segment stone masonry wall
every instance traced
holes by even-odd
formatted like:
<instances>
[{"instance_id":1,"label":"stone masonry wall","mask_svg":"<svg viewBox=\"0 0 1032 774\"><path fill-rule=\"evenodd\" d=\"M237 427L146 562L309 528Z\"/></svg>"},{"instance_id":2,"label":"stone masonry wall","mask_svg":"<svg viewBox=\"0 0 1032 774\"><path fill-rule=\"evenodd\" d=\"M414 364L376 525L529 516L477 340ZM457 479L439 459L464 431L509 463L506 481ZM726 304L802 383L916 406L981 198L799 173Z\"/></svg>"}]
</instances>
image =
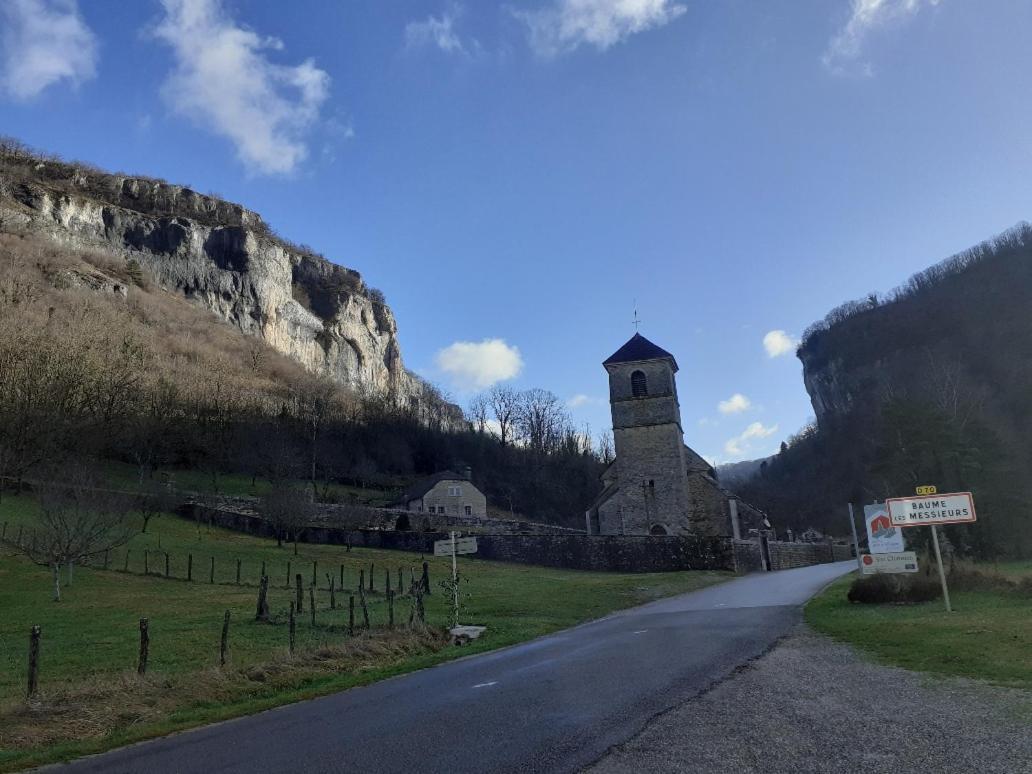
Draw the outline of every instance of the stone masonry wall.
<instances>
[{"instance_id":1,"label":"stone masonry wall","mask_svg":"<svg viewBox=\"0 0 1032 774\"><path fill-rule=\"evenodd\" d=\"M851 558L850 546L825 543L771 542L767 545L769 545L772 570L779 570L845 560Z\"/></svg>"}]
</instances>

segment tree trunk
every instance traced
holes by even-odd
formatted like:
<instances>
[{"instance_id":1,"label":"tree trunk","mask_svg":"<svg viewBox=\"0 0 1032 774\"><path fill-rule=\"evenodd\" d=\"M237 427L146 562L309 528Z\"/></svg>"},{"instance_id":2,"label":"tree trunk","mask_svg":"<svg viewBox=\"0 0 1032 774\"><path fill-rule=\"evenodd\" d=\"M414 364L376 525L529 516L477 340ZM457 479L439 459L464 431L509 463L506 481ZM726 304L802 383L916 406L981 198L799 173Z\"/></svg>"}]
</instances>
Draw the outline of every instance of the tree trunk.
<instances>
[{"instance_id":1,"label":"tree trunk","mask_svg":"<svg viewBox=\"0 0 1032 774\"><path fill-rule=\"evenodd\" d=\"M54 562L52 565L53 575L53 601L57 602L61 602L60 587L60 566L58 562Z\"/></svg>"}]
</instances>

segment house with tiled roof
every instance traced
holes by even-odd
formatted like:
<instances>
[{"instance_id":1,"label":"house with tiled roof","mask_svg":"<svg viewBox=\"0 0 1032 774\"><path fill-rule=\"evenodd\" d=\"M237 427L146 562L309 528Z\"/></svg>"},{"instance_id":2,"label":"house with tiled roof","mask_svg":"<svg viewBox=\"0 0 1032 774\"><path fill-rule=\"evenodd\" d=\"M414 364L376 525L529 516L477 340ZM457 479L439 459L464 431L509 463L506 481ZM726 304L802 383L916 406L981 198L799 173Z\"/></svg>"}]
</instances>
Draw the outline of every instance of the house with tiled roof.
<instances>
[{"instance_id":1,"label":"house with tiled roof","mask_svg":"<svg viewBox=\"0 0 1032 774\"><path fill-rule=\"evenodd\" d=\"M466 467L461 474L451 470L438 472L412 485L387 507L411 512L460 516L487 517L487 505L486 496L473 484L471 468Z\"/></svg>"}]
</instances>

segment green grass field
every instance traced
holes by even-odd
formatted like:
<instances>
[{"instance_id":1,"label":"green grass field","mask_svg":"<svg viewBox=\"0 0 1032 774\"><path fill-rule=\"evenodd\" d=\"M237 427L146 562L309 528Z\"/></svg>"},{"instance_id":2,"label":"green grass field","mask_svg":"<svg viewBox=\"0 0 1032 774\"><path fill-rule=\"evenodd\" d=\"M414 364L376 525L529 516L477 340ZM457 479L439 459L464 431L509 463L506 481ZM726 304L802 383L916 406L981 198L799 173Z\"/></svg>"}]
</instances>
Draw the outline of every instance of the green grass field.
<instances>
[{"instance_id":1,"label":"green grass field","mask_svg":"<svg viewBox=\"0 0 1032 774\"><path fill-rule=\"evenodd\" d=\"M946 614L942 600L914 605L869 605L848 603L846 593L852 580L852 575L833 584L806 606L806 621L817 630L854 645L882 662L929 673L978 679L1001 685L1032 689L1032 599L1019 594L982 591L950 591L954 612ZM1032 562L1015 562L998 566L1001 571L1013 578L1032 573Z\"/></svg>"},{"instance_id":2,"label":"green grass field","mask_svg":"<svg viewBox=\"0 0 1032 774\"><path fill-rule=\"evenodd\" d=\"M61 603L51 601L51 572L5 549L0 556L0 770L66 758L166 732L353 686L457 657L523 641L636 604L701 587L729 577L725 573L702 572L629 575L570 571L460 559L460 573L469 579L463 587L463 622L488 626L486 636L463 648L414 640L395 643L388 631L382 655L361 636L349 639L346 629L348 595L372 563L376 593L368 598L373 628L386 625L385 571L389 569L396 589L398 568L402 568L406 585L412 571L418 578L421 562L417 554L301 544L296 557L292 547L163 515L126 547L112 552L109 570L76 568L73 585L64 588ZM166 680L165 688L131 683L123 694L101 697L95 702L136 702L143 708L112 719L100 732L62 725L59 711L26 712L24 699L29 628L34 624L42 626L41 693L68 696L123 679L135 669L139 618L149 618L150 641L149 678ZM287 609L294 592L286 590L287 561L305 580L305 613L297 619L299 652L316 653L353 644L370 652L339 654L327 664L307 663L283 670L287 649ZM432 594L427 600L427 623L435 628L448 624L449 606L438 582L450 576L450 560L429 557ZM0 506L0 523L6 522L8 538L33 521L34 502L25 497L5 497ZM255 623L256 585L263 561L269 574L272 623ZM217 668L223 611L231 610L229 678ZM325 571L339 583L342 564L347 591L337 594L338 609L330 611ZM312 563L318 562L317 622L311 626L308 608ZM397 599L396 621L408 621L409 600ZM280 671L278 680L251 677L271 664ZM185 580L188 554L193 554L193 583ZM158 691L148 710L140 692ZM215 558L216 584L208 583L211 557ZM241 560L242 585L235 585L237 559ZM173 579L163 578L166 551ZM151 575L143 576L145 549ZM33 724L47 726L46 733L38 734ZM130 573L122 572L128 550ZM219 690L195 686L215 682Z\"/></svg>"},{"instance_id":3,"label":"green grass field","mask_svg":"<svg viewBox=\"0 0 1032 774\"><path fill-rule=\"evenodd\" d=\"M268 492L272 485L267 480L239 474L220 474L213 480L210 474L203 471L186 469L178 469L159 472L156 477L160 481L170 480L178 490L208 494L214 493L229 496L260 496ZM408 481L402 481L396 489L361 488L342 484L327 484L320 482L318 486L321 495L326 492L334 502L352 502L365 505L382 506L392 500ZM139 486L139 471L135 466L123 463L110 462L105 465L104 472L108 485L135 491ZM295 486L308 487L308 481L295 481Z\"/></svg>"}]
</instances>

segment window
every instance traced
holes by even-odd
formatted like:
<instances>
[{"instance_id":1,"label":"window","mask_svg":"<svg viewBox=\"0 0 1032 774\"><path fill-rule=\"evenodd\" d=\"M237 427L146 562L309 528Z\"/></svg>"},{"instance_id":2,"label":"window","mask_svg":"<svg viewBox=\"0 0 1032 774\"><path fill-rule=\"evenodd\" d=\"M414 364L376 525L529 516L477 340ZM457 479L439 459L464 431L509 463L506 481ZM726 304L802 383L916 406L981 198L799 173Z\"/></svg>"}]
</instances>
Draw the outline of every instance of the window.
<instances>
[{"instance_id":1,"label":"window","mask_svg":"<svg viewBox=\"0 0 1032 774\"><path fill-rule=\"evenodd\" d=\"M650 531L650 535L655 536L664 536L668 535L668 532L664 526L657 524L651 527Z\"/></svg>"},{"instance_id":2,"label":"window","mask_svg":"<svg viewBox=\"0 0 1032 774\"><path fill-rule=\"evenodd\" d=\"M449 495L457 497L461 495L461 486L449 486Z\"/></svg>"},{"instance_id":3,"label":"window","mask_svg":"<svg viewBox=\"0 0 1032 774\"><path fill-rule=\"evenodd\" d=\"M466 516L471 516L472 514L472 508L469 504L464 506L464 511Z\"/></svg>"},{"instance_id":4,"label":"window","mask_svg":"<svg viewBox=\"0 0 1032 774\"><path fill-rule=\"evenodd\" d=\"M435 506L431 505L429 506L428 507L428 512L432 514L436 513L436 509Z\"/></svg>"},{"instance_id":5,"label":"window","mask_svg":"<svg viewBox=\"0 0 1032 774\"><path fill-rule=\"evenodd\" d=\"M631 377L632 397L643 397L648 395L646 375L642 371L637 370L631 373Z\"/></svg>"}]
</instances>

